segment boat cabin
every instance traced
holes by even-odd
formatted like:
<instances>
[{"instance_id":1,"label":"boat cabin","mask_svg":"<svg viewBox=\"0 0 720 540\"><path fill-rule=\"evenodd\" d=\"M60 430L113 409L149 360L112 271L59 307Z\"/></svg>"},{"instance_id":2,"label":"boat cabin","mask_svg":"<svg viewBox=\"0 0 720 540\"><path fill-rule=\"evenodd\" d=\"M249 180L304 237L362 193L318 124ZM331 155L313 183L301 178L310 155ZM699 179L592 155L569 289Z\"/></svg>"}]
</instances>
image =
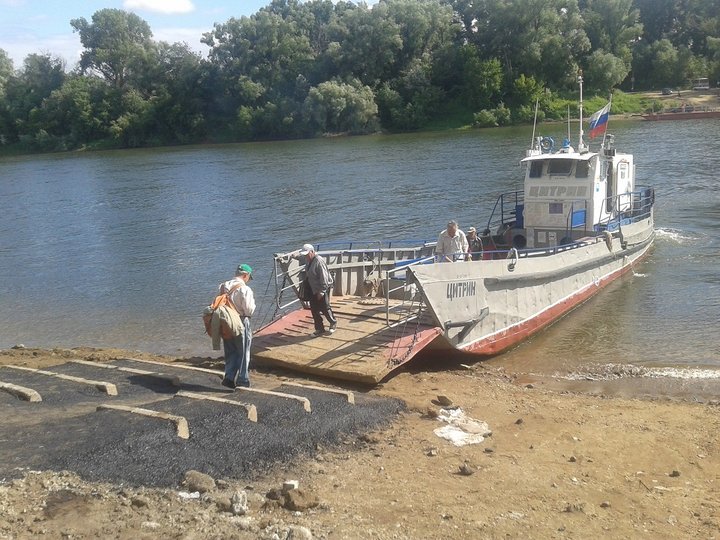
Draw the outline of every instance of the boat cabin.
<instances>
[{"instance_id":1,"label":"boat cabin","mask_svg":"<svg viewBox=\"0 0 720 540\"><path fill-rule=\"evenodd\" d=\"M516 207L509 234L512 245L517 248L541 248L568 244L580 238L593 235L608 228L616 217L631 209L635 180L633 156L617 152L609 135L600 152L575 151L566 139L559 151L554 151L554 141L548 137L538 138L534 147L522 161L526 166L524 189Z\"/></svg>"}]
</instances>

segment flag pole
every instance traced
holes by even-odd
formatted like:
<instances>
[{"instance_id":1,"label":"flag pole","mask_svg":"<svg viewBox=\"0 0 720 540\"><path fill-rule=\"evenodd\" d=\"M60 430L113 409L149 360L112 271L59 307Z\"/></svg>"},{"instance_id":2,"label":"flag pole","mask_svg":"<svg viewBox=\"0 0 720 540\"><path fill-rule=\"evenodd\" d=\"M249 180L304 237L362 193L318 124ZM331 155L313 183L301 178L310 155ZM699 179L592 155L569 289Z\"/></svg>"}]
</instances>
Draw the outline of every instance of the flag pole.
<instances>
[{"instance_id":1,"label":"flag pole","mask_svg":"<svg viewBox=\"0 0 720 540\"><path fill-rule=\"evenodd\" d=\"M605 145L608 128L610 115L611 105L612 107L612 101L613 93L611 90L609 100L608 116L608 119L606 123L604 132L603 137L602 144L603 148Z\"/></svg>"}]
</instances>

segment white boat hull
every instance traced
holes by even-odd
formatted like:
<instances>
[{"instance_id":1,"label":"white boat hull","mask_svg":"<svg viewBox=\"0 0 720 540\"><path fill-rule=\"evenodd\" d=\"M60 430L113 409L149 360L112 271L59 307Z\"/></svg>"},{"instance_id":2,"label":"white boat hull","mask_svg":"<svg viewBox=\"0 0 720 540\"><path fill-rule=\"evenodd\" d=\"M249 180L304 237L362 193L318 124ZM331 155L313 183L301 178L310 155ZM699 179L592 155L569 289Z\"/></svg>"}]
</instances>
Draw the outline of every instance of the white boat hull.
<instances>
[{"instance_id":1,"label":"white boat hull","mask_svg":"<svg viewBox=\"0 0 720 540\"><path fill-rule=\"evenodd\" d=\"M416 266L410 269L427 306L437 323L446 330L433 344L433 348L451 348L481 355L494 355L514 345L550 324L631 269L633 265L646 254L654 238L652 216L623 228L623 234L610 239L602 236L588 239L578 247L560 248L553 254L541 256L530 255L516 259L474 261Z\"/></svg>"}]
</instances>

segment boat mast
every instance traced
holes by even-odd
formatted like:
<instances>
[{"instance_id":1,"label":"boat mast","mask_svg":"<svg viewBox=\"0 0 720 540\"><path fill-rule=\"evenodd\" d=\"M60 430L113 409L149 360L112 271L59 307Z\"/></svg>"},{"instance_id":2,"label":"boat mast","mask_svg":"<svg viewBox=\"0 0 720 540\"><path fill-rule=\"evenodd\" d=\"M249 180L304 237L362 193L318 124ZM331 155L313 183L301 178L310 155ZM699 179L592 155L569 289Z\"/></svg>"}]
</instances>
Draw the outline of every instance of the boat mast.
<instances>
[{"instance_id":1,"label":"boat mast","mask_svg":"<svg viewBox=\"0 0 720 540\"><path fill-rule=\"evenodd\" d=\"M579 93L579 134L578 151L581 152L588 150L583 139L584 132L583 131L583 83L582 70L580 70L578 75Z\"/></svg>"}]
</instances>

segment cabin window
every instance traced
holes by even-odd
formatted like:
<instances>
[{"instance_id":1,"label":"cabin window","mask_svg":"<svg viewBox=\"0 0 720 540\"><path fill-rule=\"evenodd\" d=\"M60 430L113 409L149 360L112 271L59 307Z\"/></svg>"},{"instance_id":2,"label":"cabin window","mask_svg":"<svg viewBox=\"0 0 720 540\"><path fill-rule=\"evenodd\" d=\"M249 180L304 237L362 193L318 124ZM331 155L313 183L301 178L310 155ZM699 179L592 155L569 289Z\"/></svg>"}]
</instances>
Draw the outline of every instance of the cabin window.
<instances>
[{"instance_id":1,"label":"cabin window","mask_svg":"<svg viewBox=\"0 0 720 540\"><path fill-rule=\"evenodd\" d=\"M587 178L589 175L589 161L578 161L576 165L575 178Z\"/></svg>"},{"instance_id":2,"label":"cabin window","mask_svg":"<svg viewBox=\"0 0 720 540\"><path fill-rule=\"evenodd\" d=\"M571 171L574 160L564 159L558 159L556 160L548 160L548 175L569 175Z\"/></svg>"},{"instance_id":3,"label":"cabin window","mask_svg":"<svg viewBox=\"0 0 720 540\"><path fill-rule=\"evenodd\" d=\"M529 178L538 178L542 176L542 173L544 161L541 160L537 161L530 161L530 167Z\"/></svg>"},{"instance_id":4,"label":"cabin window","mask_svg":"<svg viewBox=\"0 0 720 540\"><path fill-rule=\"evenodd\" d=\"M563 214L563 203L549 203L549 214Z\"/></svg>"}]
</instances>

